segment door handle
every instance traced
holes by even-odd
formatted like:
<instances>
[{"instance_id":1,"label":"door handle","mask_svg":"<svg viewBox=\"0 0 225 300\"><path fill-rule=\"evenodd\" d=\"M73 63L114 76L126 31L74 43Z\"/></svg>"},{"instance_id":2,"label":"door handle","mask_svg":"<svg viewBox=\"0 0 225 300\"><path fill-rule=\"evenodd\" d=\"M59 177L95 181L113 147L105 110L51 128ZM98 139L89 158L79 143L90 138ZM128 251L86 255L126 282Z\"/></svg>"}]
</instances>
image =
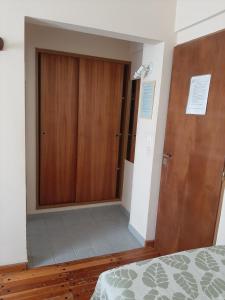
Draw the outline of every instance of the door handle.
<instances>
[{"instance_id":1,"label":"door handle","mask_svg":"<svg viewBox=\"0 0 225 300\"><path fill-rule=\"evenodd\" d=\"M163 158L170 159L172 158L172 154L168 153L164 153L163 156Z\"/></svg>"},{"instance_id":2,"label":"door handle","mask_svg":"<svg viewBox=\"0 0 225 300\"><path fill-rule=\"evenodd\" d=\"M223 171L222 176L222 181L225 181L225 171Z\"/></svg>"},{"instance_id":3,"label":"door handle","mask_svg":"<svg viewBox=\"0 0 225 300\"><path fill-rule=\"evenodd\" d=\"M164 153L163 155L163 159L162 163L163 165L167 165L168 162L171 158L172 160L172 154L170 153Z\"/></svg>"},{"instance_id":4,"label":"door handle","mask_svg":"<svg viewBox=\"0 0 225 300\"><path fill-rule=\"evenodd\" d=\"M225 182L225 161L224 159L223 171L222 172L222 177L221 175L222 182Z\"/></svg>"}]
</instances>

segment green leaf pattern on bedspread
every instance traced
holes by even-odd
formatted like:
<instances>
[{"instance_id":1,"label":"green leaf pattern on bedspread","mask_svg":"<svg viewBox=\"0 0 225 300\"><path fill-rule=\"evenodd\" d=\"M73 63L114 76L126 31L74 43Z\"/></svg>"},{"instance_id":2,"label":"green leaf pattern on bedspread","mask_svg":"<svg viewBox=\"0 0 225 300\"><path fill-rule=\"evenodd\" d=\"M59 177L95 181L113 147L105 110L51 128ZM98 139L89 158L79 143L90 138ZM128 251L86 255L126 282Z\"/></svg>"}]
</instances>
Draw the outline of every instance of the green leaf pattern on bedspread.
<instances>
[{"instance_id":1,"label":"green leaf pattern on bedspread","mask_svg":"<svg viewBox=\"0 0 225 300\"><path fill-rule=\"evenodd\" d=\"M183 294L178 292L179 293L174 293L172 300L192 300L192 298L187 297Z\"/></svg>"},{"instance_id":2,"label":"green leaf pattern on bedspread","mask_svg":"<svg viewBox=\"0 0 225 300\"><path fill-rule=\"evenodd\" d=\"M145 285L150 287L153 288L157 287L166 288L168 287L168 278L165 272L165 271L160 263L156 263L150 265L143 274L142 280Z\"/></svg>"},{"instance_id":3,"label":"green leaf pattern on bedspread","mask_svg":"<svg viewBox=\"0 0 225 300\"><path fill-rule=\"evenodd\" d=\"M202 279L200 283L202 288L202 289L207 296L211 299L215 299L219 297L219 296L223 294L225 297L225 281L219 278L215 278L213 274L208 272L202 277Z\"/></svg>"},{"instance_id":4,"label":"green leaf pattern on bedspread","mask_svg":"<svg viewBox=\"0 0 225 300\"><path fill-rule=\"evenodd\" d=\"M171 300L165 295L160 295L159 297L159 293L158 291L153 289L154 290L150 290L147 295L144 296L144 300Z\"/></svg>"},{"instance_id":5,"label":"green leaf pattern on bedspread","mask_svg":"<svg viewBox=\"0 0 225 300\"><path fill-rule=\"evenodd\" d=\"M149 262L153 259L148 259L148 260L136 262L136 265L141 266L148 264L149 264Z\"/></svg>"},{"instance_id":6,"label":"green leaf pattern on bedspread","mask_svg":"<svg viewBox=\"0 0 225 300\"><path fill-rule=\"evenodd\" d=\"M159 258L162 261L166 264L178 269L186 271L188 268L188 264L190 263L190 259L187 256L183 255L174 255L172 256L166 256Z\"/></svg>"},{"instance_id":7,"label":"green leaf pattern on bedspread","mask_svg":"<svg viewBox=\"0 0 225 300\"><path fill-rule=\"evenodd\" d=\"M208 248L206 248L210 251L219 255L225 256L225 246L221 245L220 246L216 246Z\"/></svg>"},{"instance_id":8,"label":"green leaf pattern on bedspread","mask_svg":"<svg viewBox=\"0 0 225 300\"><path fill-rule=\"evenodd\" d=\"M130 264L104 272L100 276L93 296L90 300L210 300L225 300L225 246L215 246L211 247L185 251L175 254Z\"/></svg>"},{"instance_id":9,"label":"green leaf pattern on bedspread","mask_svg":"<svg viewBox=\"0 0 225 300\"><path fill-rule=\"evenodd\" d=\"M135 295L133 291L129 290L124 290L121 295L116 297L116 300L135 300Z\"/></svg>"},{"instance_id":10,"label":"green leaf pattern on bedspread","mask_svg":"<svg viewBox=\"0 0 225 300\"><path fill-rule=\"evenodd\" d=\"M177 273L173 275L175 280L180 287L187 293L187 295L191 296L192 299L196 299L198 295L198 288L197 283L194 277L191 273L184 271L185 272Z\"/></svg>"},{"instance_id":11,"label":"green leaf pattern on bedspread","mask_svg":"<svg viewBox=\"0 0 225 300\"><path fill-rule=\"evenodd\" d=\"M147 295L144 296L144 300L155 300L156 298L159 294L159 292L157 290L153 289L149 291Z\"/></svg>"},{"instance_id":12,"label":"green leaf pattern on bedspread","mask_svg":"<svg viewBox=\"0 0 225 300\"><path fill-rule=\"evenodd\" d=\"M206 271L213 270L211 271L219 272L219 267L216 261L210 253L206 251L202 251L198 253L195 259L195 262L198 267L203 270Z\"/></svg>"},{"instance_id":13,"label":"green leaf pattern on bedspread","mask_svg":"<svg viewBox=\"0 0 225 300\"><path fill-rule=\"evenodd\" d=\"M107 274L106 279L109 285L119 288L129 288L132 284L133 280L137 277L137 273L131 269L117 269Z\"/></svg>"}]
</instances>

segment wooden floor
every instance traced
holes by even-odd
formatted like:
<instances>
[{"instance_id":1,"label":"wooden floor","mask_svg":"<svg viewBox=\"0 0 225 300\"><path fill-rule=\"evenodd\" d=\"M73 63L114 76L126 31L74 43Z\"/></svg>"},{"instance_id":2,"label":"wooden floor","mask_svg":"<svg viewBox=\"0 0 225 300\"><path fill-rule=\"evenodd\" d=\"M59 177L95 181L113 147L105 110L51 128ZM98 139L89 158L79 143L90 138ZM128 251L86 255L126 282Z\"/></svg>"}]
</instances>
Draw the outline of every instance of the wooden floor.
<instances>
[{"instance_id":1,"label":"wooden floor","mask_svg":"<svg viewBox=\"0 0 225 300\"><path fill-rule=\"evenodd\" d=\"M81 260L72 262L49 266L36 268L24 271L4 274L0 274L0 300L40 300L44 299L53 300L61 300L65 299L70 300L74 299L79 300L89 300L94 290L99 274L109 269L133 262L147 259L157 257L158 253L151 247L145 247L124 252Z\"/></svg>"}]
</instances>

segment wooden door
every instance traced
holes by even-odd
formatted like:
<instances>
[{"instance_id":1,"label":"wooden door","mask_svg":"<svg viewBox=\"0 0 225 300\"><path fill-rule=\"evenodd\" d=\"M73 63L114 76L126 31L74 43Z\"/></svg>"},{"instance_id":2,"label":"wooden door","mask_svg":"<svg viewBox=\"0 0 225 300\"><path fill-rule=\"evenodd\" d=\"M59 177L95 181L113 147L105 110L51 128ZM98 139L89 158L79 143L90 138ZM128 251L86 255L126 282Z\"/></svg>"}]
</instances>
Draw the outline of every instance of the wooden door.
<instances>
[{"instance_id":1,"label":"wooden door","mask_svg":"<svg viewBox=\"0 0 225 300\"><path fill-rule=\"evenodd\" d=\"M225 69L225 31L175 47L170 98L164 151L165 159L162 167L161 184L156 235L156 246L162 254L199 247L210 246L213 242L216 220L220 197L221 181L223 170L225 154ZM206 115L185 115L191 76L202 74L212 74Z\"/></svg>"},{"instance_id":2,"label":"wooden door","mask_svg":"<svg viewBox=\"0 0 225 300\"><path fill-rule=\"evenodd\" d=\"M75 202L76 190L76 171L77 127L78 80L78 60L75 58L58 54L39 53L39 124L40 128L39 145L39 206L46 206L63 205Z\"/></svg>"},{"instance_id":3,"label":"wooden door","mask_svg":"<svg viewBox=\"0 0 225 300\"><path fill-rule=\"evenodd\" d=\"M116 198L117 169L118 157L118 151L120 135L120 126L122 95L123 83L124 65L119 63L92 59L80 58L80 64L79 87L79 104L77 166L77 202L92 202L112 200Z\"/></svg>"}]
</instances>

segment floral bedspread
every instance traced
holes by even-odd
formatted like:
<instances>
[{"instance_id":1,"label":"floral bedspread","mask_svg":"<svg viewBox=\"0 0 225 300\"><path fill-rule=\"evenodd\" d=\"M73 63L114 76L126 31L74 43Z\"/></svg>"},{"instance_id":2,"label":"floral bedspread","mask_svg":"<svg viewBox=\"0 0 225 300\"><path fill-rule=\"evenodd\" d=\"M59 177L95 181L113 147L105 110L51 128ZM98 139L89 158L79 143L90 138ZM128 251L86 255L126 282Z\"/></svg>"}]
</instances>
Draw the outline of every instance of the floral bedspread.
<instances>
[{"instance_id":1,"label":"floral bedspread","mask_svg":"<svg viewBox=\"0 0 225 300\"><path fill-rule=\"evenodd\" d=\"M210 299L225 300L225 246L213 246L215 247L202 248L194 250L186 251L170 255L130 264L107 271L101 274L97 283L96 288L91 300L169 300L189 300L198 299L205 300Z\"/></svg>"}]
</instances>

